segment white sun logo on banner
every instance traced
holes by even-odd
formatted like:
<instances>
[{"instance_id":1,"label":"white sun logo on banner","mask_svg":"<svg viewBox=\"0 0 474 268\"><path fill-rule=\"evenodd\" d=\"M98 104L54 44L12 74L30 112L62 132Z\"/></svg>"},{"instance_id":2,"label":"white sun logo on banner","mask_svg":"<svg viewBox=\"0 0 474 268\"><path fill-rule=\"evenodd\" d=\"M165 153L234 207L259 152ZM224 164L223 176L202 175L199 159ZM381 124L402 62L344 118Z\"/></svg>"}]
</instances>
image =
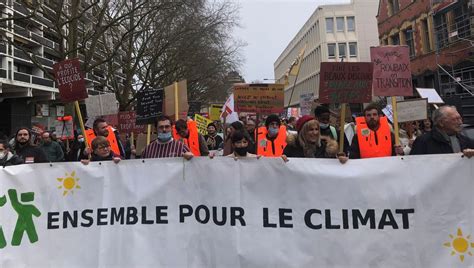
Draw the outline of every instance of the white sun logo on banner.
<instances>
[{"instance_id":1,"label":"white sun logo on banner","mask_svg":"<svg viewBox=\"0 0 474 268\"><path fill-rule=\"evenodd\" d=\"M76 189L81 189L80 185L78 184L79 178L74 177L76 176L75 171L72 171L70 174L66 173L64 178L57 178L57 180L61 183L58 187L58 189L64 189L63 194L63 196L65 196L69 193L73 194L74 193L73 190Z\"/></svg>"},{"instance_id":2,"label":"white sun logo on banner","mask_svg":"<svg viewBox=\"0 0 474 268\"><path fill-rule=\"evenodd\" d=\"M470 250L474 248L474 243L470 242L471 236L469 235L465 237L463 235L461 228L459 228L458 227L457 236L450 234L451 241L449 242L444 243L443 245L452 249L451 254L451 255L455 255L458 254L461 261L462 262L464 261L465 255L466 254L470 255L468 256L473 256L473 254Z\"/></svg>"}]
</instances>

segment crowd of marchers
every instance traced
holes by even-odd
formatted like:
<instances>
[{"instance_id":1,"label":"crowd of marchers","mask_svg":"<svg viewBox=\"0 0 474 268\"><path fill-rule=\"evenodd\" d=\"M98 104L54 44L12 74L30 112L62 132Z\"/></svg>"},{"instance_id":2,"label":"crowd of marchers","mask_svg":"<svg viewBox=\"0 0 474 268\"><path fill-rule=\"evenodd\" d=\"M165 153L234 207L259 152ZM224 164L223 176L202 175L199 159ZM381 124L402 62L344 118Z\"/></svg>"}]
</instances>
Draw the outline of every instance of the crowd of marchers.
<instances>
[{"instance_id":1,"label":"crowd of marchers","mask_svg":"<svg viewBox=\"0 0 474 268\"><path fill-rule=\"evenodd\" d=\"M352 122L346 122L342 131L330 123L330 110L324 106L318 106L314 111L314 115L306 115L297 119L293 117L283 121L278 115L268 115L260 124L251 118L243 118L223 127L220 122L210 123L207 127L207 135L200 134L195 121L179 119L175 122L165 115L158 118L155 125L157 138L145 147L139 155L128 137L122 142L116 130L101 118L95 120L92 128L81 134L76 135L75 140L67 146L51 132L45 132L34 136L29 128L20 128L10 140L6 138L0 141L0 165L5 166L12 165L48 162L77 161L87 164L91 161L113 161L118 164L122 159L183 157L189 161L194 157L231 157L236 160L246 157L280 157L286 162L291 158L333 158L344 164L350 159L357 159L409 155L436 154L447 154L458 153L469 158L474 156L474 140L462 134L462 118L454 106L443 106L433 111L431 119L401 123L399 131L399 141L395 139L394 128L376 104L368 104L360 117L352 118ZM344 142L340 149L338 139L342 133ZM90 143L87 147L86 140Z\"/></svg>"}]
</instances>

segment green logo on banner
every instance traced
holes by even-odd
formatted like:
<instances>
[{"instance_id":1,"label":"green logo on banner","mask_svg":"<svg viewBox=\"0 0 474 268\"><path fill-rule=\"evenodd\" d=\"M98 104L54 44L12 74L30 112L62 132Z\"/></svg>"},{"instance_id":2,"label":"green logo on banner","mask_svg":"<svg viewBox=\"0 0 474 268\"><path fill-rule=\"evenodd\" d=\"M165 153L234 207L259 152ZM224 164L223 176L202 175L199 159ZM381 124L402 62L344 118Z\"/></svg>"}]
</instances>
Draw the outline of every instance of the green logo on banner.
<instances>
[{"instance_id":1,"label":"green logo on banner","mask_svg":"<svg viewBox=\"0 0 474 268\"><path fill-rule=\"evenodd\" d=\"M16 189L8 189L8 197L11 206L15 211L18 215L17 221L13 232L13 236L11 242L11 246L20 246L24 233L28 236L30 242L34 243L38 241L38 237L34 223L33 216L39 217L41 213L34 205L30 204L24 204L26 203L34 201L34 192L21 193L21 201L18 200L18 195ZM0 249L7 247L7 243L1 224L0 227ZM5 195L0 197L0 207L3 207L7 202L7 198Z\"/></svg>"}]
</instances>

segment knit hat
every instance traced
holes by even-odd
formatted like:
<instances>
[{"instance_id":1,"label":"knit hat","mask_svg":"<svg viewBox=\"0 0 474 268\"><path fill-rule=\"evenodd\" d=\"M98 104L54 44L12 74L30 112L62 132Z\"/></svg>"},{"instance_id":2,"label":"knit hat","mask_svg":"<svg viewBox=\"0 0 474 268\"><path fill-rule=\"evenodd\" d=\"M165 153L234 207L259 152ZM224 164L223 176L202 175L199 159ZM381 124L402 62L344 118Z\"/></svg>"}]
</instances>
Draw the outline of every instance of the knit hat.
<instances>
[{"instance_id":1,"label":"knit hat","mask_svg":"<svg viewBox=\"0 0 474 268\"><path fill-rule=\"evenodd\" d=\"M312 120L316 119L312 116L308 115L304 115L303 117L299 118L296 124L296 128L298 132L300 132L302 128L305 123L311 120Z\"/></svg>"},{"instance_id":2,"label":"knit hat","mask_svg":"<svg viewBox=\"0 0 474 268\"><path fill-rule=\"evenodd\" d=\"M316 107L314 111L315 116L318 117L325 113L330 113L330 111L328 107L324 106L321 105L321 106Z\"/></svg>"},{"instance_id":3,"label":"knit hat","mask_svg":"<svg viewBox=\"0 0 474 268\"><path fill-rule=\"evenodd\" d=\"M268 127L272 122L278 122L276 123L281 124L280 118L276 114L272 114L268 116L265 121L265 125L268 129Z\"/></svg>"}]
</instances>

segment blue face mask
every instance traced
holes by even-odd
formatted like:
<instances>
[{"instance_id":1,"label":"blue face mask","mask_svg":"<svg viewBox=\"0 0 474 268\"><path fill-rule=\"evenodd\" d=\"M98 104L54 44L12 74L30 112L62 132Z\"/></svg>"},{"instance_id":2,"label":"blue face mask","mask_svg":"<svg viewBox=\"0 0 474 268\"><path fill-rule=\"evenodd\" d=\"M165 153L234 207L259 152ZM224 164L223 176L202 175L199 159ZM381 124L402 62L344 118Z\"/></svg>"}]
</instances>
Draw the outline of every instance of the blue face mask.
<instances>
[{"instance_id":1,"label":"blue face mask","mask_svg":"<svg viewBox=\"0 0 474 268\"><path fill-rule=\"evenodd\" d=\"M270 127L268 130L269 136L272 136L273 137L277 135L279 131L279 129L277 128Z\"/></svg>"},{"instance_id":2,"label":"blue face mask","mask_svg":"<svg viewBox=\"0 0 474 268\"><path fill-rule=\"evenodd\" d=\"M171 132L168 132L164 133L158 133L158 140L161 142L166 142L170 140L171 140L172 136L172 133Z\"/></svg>"}]
</instances>

